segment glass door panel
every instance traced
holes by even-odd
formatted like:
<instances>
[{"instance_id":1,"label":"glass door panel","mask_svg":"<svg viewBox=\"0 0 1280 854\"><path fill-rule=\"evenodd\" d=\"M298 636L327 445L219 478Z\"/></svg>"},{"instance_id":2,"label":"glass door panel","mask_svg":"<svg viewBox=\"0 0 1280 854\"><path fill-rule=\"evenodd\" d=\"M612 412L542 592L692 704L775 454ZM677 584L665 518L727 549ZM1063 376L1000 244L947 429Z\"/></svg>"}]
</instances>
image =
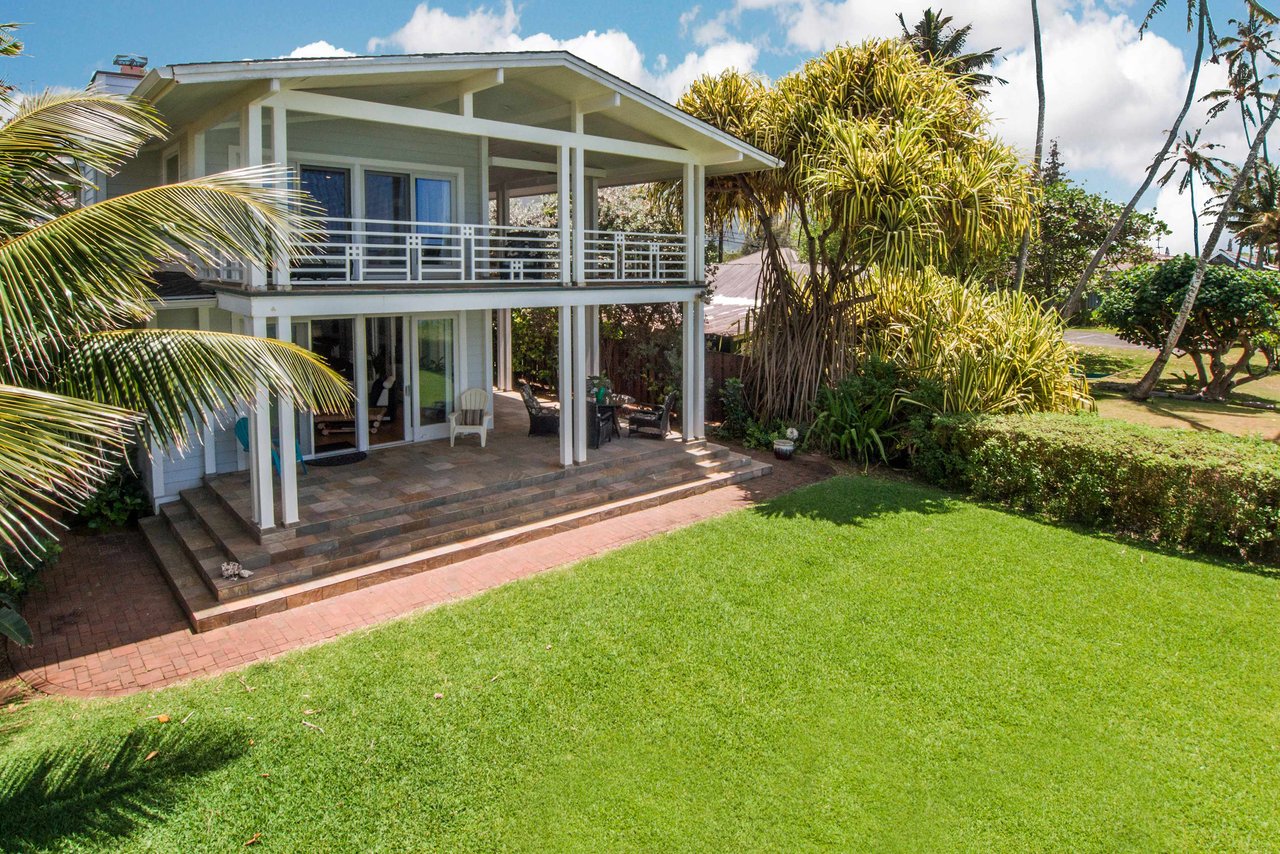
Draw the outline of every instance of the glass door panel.
<instances>
[{"instance_id":1,"label":"glass door panel","mask_svg":"<svg viewBox=\"0 0 1280 854\"><path fill-rule=\"evenodd\" d=\"M375 171L364 171L364 198L366 219L371 220L364 228L367 233L366 274L378 278L405 280L409 278L410 265L407 238L411 228L410 180L408 175Z\"/></svg>"},{"instance_id":2,"label":"glass door panel","mask_svg":"<svg viewBox=\"0 0 1280 854\"><path fill-rule=\"evenodd\" d=\"M354 374L355 337L354 320L350 318L336 319L316 319L311 321L310 349L325 360L330 367L354 387ZM358 439L355 415L353 411L348 413L319 413L313 416L312 447L315 454L352 451L358 447Z\"/></svg>"},{"instance_id":3,"label":"glass door panel","mask_svg":"<svg viewBox=\"0 0 1280 854\"><path fill-rule=\"evenodd\" d=\"M446 225L454 222L452 209L453 183L450 179L416 177L414 181L414 217L417 233L422 236L422 264L425 273L439 267L436 274L444 274L447 267L460 268L462 261L460 243L450 238L454 231Z\"/></svg>"},{"instance_id":4,"label":"glass door panel","mask_svg":"<svg viewBox=\"0 0 1280 854\"><path fill-rule=\"evenodd\" d=\"M305 256L295 262L295 277L302 279L344 279L348 274L346 247L351 241L351 223L347 220L351 215L350 174L346 169L316 167L303 165L299 169L299 186L312 196L324 211L323 230Z\"/></svg>"},{"instance_id":5,"label":"glass door panel","mask_svg":"<svg viewBox=\"0 0 1280 854\"><path fill-rule=\"evenodd\" d=\"M448 435L447 424L449 414L453 411L455 392L455 336L453 317L437 318L417 318L415 326L415 363L416 377L415 424L417 439L440 438Z\"/></svg>"},{"instance_id":6,"label":"glass door panel","mask_svg":"<svg viewBox=\"0 0 1280 854\"><path fill-rule=\"evenodd\" d=\"M369 444L373 446L404 441L406 437L405 425L403 372L404 352L404 330L402 317L369 317L366 322L368 402L370 425Z\"/></svg>"}]
</instances>

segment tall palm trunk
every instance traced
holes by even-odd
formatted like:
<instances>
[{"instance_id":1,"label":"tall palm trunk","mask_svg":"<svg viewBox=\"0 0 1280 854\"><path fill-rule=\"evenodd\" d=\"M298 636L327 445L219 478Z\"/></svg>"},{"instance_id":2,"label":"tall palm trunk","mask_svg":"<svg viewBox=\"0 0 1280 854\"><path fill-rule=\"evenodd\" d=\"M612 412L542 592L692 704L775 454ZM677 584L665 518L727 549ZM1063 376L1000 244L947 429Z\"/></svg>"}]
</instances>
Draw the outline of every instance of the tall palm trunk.
<instances>
[{"instance_id":1,"label":"tall palm trunk","mask_svg":"<svg viewBox=\"0 0 1280 854\"><path fill-rule=\"evenodd\" d=\"M1261 80L1258 75L1258 69L1256 61L1256 54L1250 54L1250 58L1255 86L1255 98L1257 105L1259 118L1263 115L1264 108L1263 101L1263 95L1261 89ZM1269 156L1268 144L1263 134L1262 153L1262 159L1264 163L1270 164ZM1248 139L1248 135L1246 131L1246 139Z\"/></svg>"},{"instance_id":2,"label":"tall palm trunk","mask_svg":"<svg viewBox=\"0 0 1280 854\"><path fill-rule=\"evenodd\" d=\"M1157 381L1163 373L1182 334L1203 282L1209 258L1220 237L1246 183L1246 177L1252 170L1265 140L1280 112L1280 98L1273 98L1271 108L1255 136L1245 163L1238 172L1202 250L1198 254L1197 266L1181 307L1162 349L1151 367L1129 396L1136 401L1148 399Z\"/></svg>"},{"instance_id":3,"label":"tall palm trunk","mask_svg":"<svg viewBox=\"0 0 1280 854\"><path fill-rule=\"evenodd\" d=\"M1197 40L1190 78L1184 103L1174 125L1168 130L1165 142L1150 166L1143 182L1129 201L1086 267L1072 292L1060 309L1061 316L1068 319L1078 311L1084 291L1105 256L1122 231L1137 204L1150 187L1176 139L1180 128L1193 102L1204 50L1206 25L1208 16L1207 0L1201 0L1198 6L1197 19Z\"/></svg>"},{"instance_id":4,"label":"tall palm trunk","mask_svg":"<svg viewBox=\"0 0 1280 854\"><path fill-rule=\"evenodd\" d=\"M1041 180L1042 158L1046 105L1041 34L1038 10L1038 0L1031 0L1034 51L1036 66L1036 79L1038 103L1037 128L1034 155L1034 172L1037 183ZM1021 240L1015 275L1015 289L1021 290L1028 258L1031 227L1030 222Z\"/></svg>"},{"instance_id":5,"label":"tall palm trunk","mask_svg":"<svg viewBox=\"0 0 1280 854\"><path fill-rule=\"evenodd\" d=\"M1198 214L1195 202L1195 194L1194 190L1195 176L1193 174L1188 177L1188 183L1193 225L1193 246L1195 254L1200 255L1199 227Z\"/></svg>"}]
</instances>

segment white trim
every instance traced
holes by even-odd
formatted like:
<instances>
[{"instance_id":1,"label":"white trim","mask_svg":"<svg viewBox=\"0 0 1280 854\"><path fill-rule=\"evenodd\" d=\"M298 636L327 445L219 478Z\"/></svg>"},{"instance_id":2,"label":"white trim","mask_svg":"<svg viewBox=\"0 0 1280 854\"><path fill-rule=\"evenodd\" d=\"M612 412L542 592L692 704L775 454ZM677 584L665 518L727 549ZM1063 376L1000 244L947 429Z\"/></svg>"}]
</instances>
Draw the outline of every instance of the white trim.
<instances>
[{"instance_id":1,"label":"white trim","mask_svg":"<svg viewBox=\"0 0 1280 854\"><path fill-rule=\"evenodd\" d=\"M557 189L557 212L560 237L560 254L559 265L561 282L567 284L572 281L572 277L570 199L571 165L570 148L563 144L558 150Z\"/></svg>"},{"instance_id":2,"label":"white trim","mask_svg":"<svg viewBox=\"0 0 1280 854\"><path fill-rule=\"evenodd\" d=\"M573 373L572 318L573 309L567 306L558 310L558 391L560 414L560 430L559 441L561 466L570 467L574 460L574 428L576 423L573 391L575 387Z\"/></svg>"},{"instance_id":3,"label":"white trim","mask_svg":"<svg viewBox=\"0 0 1280 854\"><path fill-rule=\"evenodd\" d=\"M469 291L354 293L318 293L301 291L249 293L229 290L217 292L218 306L232 312L245 315L271 317L284 313L297 317L319 318L328 316L347 317L356 314L415 314L489 308L523 308L671 302L683 302L696 296L703 288L687 286L661 286L560 288L556 286L535 290L500 289Z\"/></svg>"},{"instance_id":4,"label":"white trim","mask_svg":"<svg viewBox=\"0 0 1280 854\"><path fill-rule=\"evenodd\" d=\"M557 163L548 161L539 161L498 156L489 157L489 165L504 168L520 169L551 174L557 173L558 168ZM591 177L604 177L608 174L606 170L593 167L584 167L584 174Z\"/></svg>"},{"instance_id":5,"label":"white trim","mask_svg":"<svg viewBox=\"0 0 1280 854\"><path fill-rule=\"evenodd\" d=\"M297 454L296 415L293 403L287 396L279 395L277 399L277 411L279 443L281 511L281 522L286 525L299 523ZM276 336L280 341L292 342L292 318L283 315L276 320Z\"/></svg>"},{"instance_id":6,"label":"white trim","mask_svg":"<svg viewBox=\"0 0 1280 854\"><path fill-rule=\"evenodd\" d=\"M411 181L417 178L437 179L446 178L453 183L451 222L468 225L466 206L465 181L466 168L433 164L385 160L355 156L324 154L301 151L289 151L289 165L299 177L303 167L310 166L347 169L351 176L350 199L352 219L366 219L364 191L366 171L402 173L408 175ZM411 186L411 205L414 196Z\"/></svg>"},{"instance_id":7,"label":"white trim","mask_svg":"<svg viewBox=\"0 0 1280 854\"><path fill-rule=\"evenodd\" d=\"M586 463L588 430L587 423L587 409L586 360L585 309L584 305L575 305L570 310L572 314L572 333L573 367L572 371L573 405L572 409L573 423L573 459L575 463ZM564 404L562 400L562 425L564 418Z\"/></svg>"},{"instance_id":8,"label":"white trim","mask_svg":"<svg viewBox=\"0 0 1280 854\"><path fill-rule=\"evenodd\" d=\"M368 357L366 327L366 315L360 314L354 317L352 370L354 381L357 451L367 452L369 448L368 376Z\"/></svg>"},{"instance_id":9,"label":"white trim","mask_svg":"<svg viewBox=\"0 0 1280 854\"><path fill-rule=\"evenodd\" d=\"M204 473L205 477L217 474L216 445L214 431L210 423L206 423L202 426L201 435ZM210 310L208 306L197 306L197 328L201 331L208 331L210 327Z\"/></svg>"}]
</instances>

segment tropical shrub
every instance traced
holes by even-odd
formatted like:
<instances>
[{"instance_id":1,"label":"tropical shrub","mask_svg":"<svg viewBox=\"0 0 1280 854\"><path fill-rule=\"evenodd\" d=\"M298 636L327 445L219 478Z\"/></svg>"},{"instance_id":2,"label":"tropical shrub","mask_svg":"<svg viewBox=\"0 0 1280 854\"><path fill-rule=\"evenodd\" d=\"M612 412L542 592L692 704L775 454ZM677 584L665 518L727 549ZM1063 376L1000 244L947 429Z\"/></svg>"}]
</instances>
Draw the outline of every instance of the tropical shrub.
<instances>
[{"instance_id":1,"label":"tropical shrub","mask_svg":"<svg viewBox=\"0 0 1280 854\"><path fill-rule=\"evenodd\" d=\"M1157 429L1085 415L1044 414L1031 416L939 417L922 433L911 437L916 472L942 485L969 490L976 496L1053 519L1080 523L1171 548L1226 554L1274 564L1280 561L1280 446L1261 440L1214 433Z\"/></svg>"},{"instance_id":2,"label":"tropical shrub","mask_svg":"<svg viewBox=\"0 0 1280 854\"><path fill-rule=\"evenodd\" d=\"M76 515L76 521L93 530L106 530L123 526L136 519L149 506L143 484L130 466L122 463L89 500L85 502Z\"/></svg>"},{"instance_id":3,"label":"tropical shrub","mask_svg":"<svg viewBox=\"0 0 1280 854\"><path fill-rule=\"evenodd\" d=\"M741 439L746 435L748 428L753 422L750 411L747 405L742 379L731 377L724 381L720 391L720 396L723 412L723 419L716 429L716 434L720 437L728 439Z\"/></svg>"},{"instance_id":4,"label":"tropical shrub","mask_svg":"<svg viewBox=\"0 0 1280 854\"><path fill-rule=\"evenodd\" d=\"M1224 399L1234 388L1273 373L1280 365L1280 273L1210 265L1177 347L1188 354L1196 368L1200 394L1209 399ZM1117 334L1125 340L1153 348L1162 347L1179 312L1196 267L1196 259L1186 254L1160 264L1146 264L1117 274L1103 295L1099 316L1117 329ZM1251 359L1261 353L1262 366L1254 366Z\"/></svg>"},{"instance_id":5,"label":"tropical shrub","mask_svg":"<svg viewBox=\"0 0 1280 854\"><path fill-rule=\"evenodd\" d=\"M6 597L11 601L19 600L33 587L39 574L57 561L62 549L57 540L52 538L39 538L31 555L22 555L10 548L0 547L0 596Z\"/></svg>"},{"instance_id":6,"label":"tropical shrub","mask_svg":"<svg viewBox=\"0 0 1280 854\"><path fill-rule=\"evenodd\" d=\"M905 377L930 384L930 398L915 401L939 413L1021 413L1046 411L1069 412L1093 406L1075 351L1063 338L1064 325L1056 313L1044 310L1037 300L1017 292L982 289L930 271L913 274L876 273L870 277L869 289L875 298L863 306L863 346L870 357L895 364Z\"/></svg>"},{"instance_id":7,"label":"tropical shrub","mask_svg":"<svg viewBox=\"0 0 1280 854\"><path fill-rule=\"evenodd\" d=\"M896 365L873 357L863 363L835 386L820 388L815 407L816 416L810 428L807 439L809 445L841 458L867 466L874 462L887 462L895 446L896 439L903 422L900 404L907 392L903 387L904 378Z\"/></svg>"}]
</instances>

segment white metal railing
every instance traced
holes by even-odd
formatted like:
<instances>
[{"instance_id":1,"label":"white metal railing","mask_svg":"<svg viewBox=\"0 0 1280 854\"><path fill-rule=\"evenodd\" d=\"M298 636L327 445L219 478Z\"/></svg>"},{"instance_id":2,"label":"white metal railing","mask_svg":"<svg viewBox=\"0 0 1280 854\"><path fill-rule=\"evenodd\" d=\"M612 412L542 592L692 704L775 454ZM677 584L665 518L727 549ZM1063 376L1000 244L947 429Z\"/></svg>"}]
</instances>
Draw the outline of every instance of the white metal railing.
<instances>
[{"instance_id":1,"label":"white metal railing","mask_svg":"<svg viewBox=\"0 0 1280 854\"><path fill-rule=\"evenodd\" d=\"M288 270L290 284L305 288L321 285L423 283L562 282L560 231L547 228L344 218L324 220L324 230L301 242ZM666 282L686 280L688 251L684 235L590 230L583 235L585 280L601 282ZM230 260L215 265L197 264L199 276L213 280L245 282L243 265Z\"/></svg>"},{"instance_id":2,"label":"white metal railing","mask_svg":"<svg viewBox=\"0 0 1280 854\"><path fill-rule=\"evenodd\" d=\"M687 278L686 263L688 255L687 243L684 235L676 234L587 230L584 237L585 273L587 280L608 281L682 281Z\"/></svg>"}]
</instances>

